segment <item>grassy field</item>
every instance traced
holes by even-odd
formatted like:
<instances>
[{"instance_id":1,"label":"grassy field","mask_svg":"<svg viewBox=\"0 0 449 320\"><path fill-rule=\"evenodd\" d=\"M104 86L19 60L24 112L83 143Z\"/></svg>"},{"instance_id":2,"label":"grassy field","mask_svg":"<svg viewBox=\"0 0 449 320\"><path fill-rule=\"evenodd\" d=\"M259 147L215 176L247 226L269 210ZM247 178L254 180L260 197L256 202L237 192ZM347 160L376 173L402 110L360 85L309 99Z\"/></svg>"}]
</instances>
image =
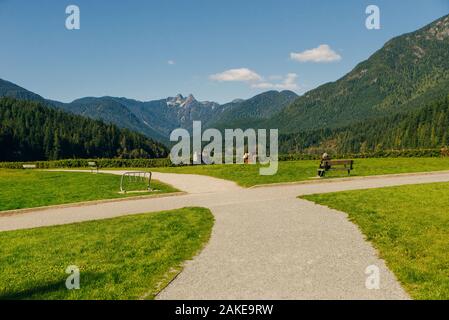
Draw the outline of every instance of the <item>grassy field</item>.
<instances>
[{"instance_id":1,"label":"grassy field","mask_svg":"<svg viewBox=\"0 0 449 320\"><path fill-rule=\"evenodd\" d=\"M449 299L449 183L415 185L343 192L327 194L302 196L304 198L341 211L347 212L351 221L355 222L366 236L378 250L381 256L409 293L415 299Z\"/></svg>"},{"instance_id":2,"label":"grassy field","mask_svg":"<svg viewBox=\"0 0 449 320\"><path fill-rule=\"evenodd\" d=\"M259 175L259 165L222 165L173 167L159 168L155 168L151 170L162 172L187 173L207 175L234 181L240 185L246 187L262 184L284 182L304 181L316 177L319 161L313 160L305 160L301 161L293 161L279 162L279 168L277 174L272 176L263 176ZM423 172L443 170L449 170L449 158L370 158L368 159L356 159L351 176L363 176L415 172ZM335 171L327 174L327 178L338 177L346 177L348 173Z\"/></svg>"},{"instance_id":3,"label":"grassy field","mask_svg":"<svg viewBox=\"0 0 449 320\"><path fill-rule=\"evenodd\" d=\"M69 203L102 199L110 199L140 195L148 194L150 193L135 193L119 194L120 186L120 176L105 174L78 173L70 172L50 172L31 170L16 170L0 169L0 211ZM153 193L156 194L178 191L172 187L157 181L152 181L151 187L158 190ZM145 189L145 182L134 186L136 189L140 188Z\"/></svg>"},{"instance_id":4,"label":"grassy field","mask_svg":"<svg viewBox=\"0 0 449 320\"><path fill-rule=\"evenodd\" d=\"M104 220L58 226L6 232L0 233L0 299L151 299L173 279L181 270L183 261L190 259L199 252L209 238L213 224L213 216L207 208L184 208L177 210L129 216ZM80 290L68 290L65 286L65 281L69 275L64 272L69 265L74 265L80 268Z\"/></svg>"}]
</instances>

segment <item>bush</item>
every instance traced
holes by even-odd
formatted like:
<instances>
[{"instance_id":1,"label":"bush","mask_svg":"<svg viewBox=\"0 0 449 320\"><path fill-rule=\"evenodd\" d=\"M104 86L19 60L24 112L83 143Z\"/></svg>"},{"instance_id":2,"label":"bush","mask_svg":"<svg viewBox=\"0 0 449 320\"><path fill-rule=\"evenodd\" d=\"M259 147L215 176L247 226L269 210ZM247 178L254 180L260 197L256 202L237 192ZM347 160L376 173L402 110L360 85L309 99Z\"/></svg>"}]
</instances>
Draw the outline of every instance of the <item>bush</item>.
<instances>
[{"instance_id":1,"label":"bush","mask_svg":"<svg viewBox=\"0 0 449 320\"><path fill-rule=\"evenodd\" d=\"M79 168L88 167L88 162L91 161L95 162L101 168L112 168L129 167L144 168L173 166L169 158L159 158L157 159L71 159L48 161L24 162L0 162L0 168L21 169L23 164L35 164L39 168L43 169L56 168Z\"/></svg>"},{"instance_id":2,"label":"bush","mask_svg":"<svg viewBox=\"0 0 449 320\"><path fill-rule=\"evenodd\" d=\"M147 158L137 159L120 159L71 159L48 161L24 162L0 162L0 168L21 169L23 164L36 164L37 168L47 169L52 168L83 168L88 167L88 161L95 161L100 168L117 168L126 167L143 168L166 167L175 166L169 158L145 159ZM376 152L353 154L329 154L333 159L353 158L386 158L409 157L432 157L449 156L447 148L441 149L421 149L399 150L384 150ZM291 154L279 155L279 161L312 160L319 160L322 155L316 154L299 154Z\"/></svg>"},{"instance_id":3,"label":"bush","mask_svg":"<svg viewBox=\"0 0 449 320\"><path fill-rule=\"evenodd\" d=\"M330 156L335 159L352 158L386 158L409 157L432 157L449 156L447 149L416 149L394 150L381 150L376 152L362 153L356 153L336 154L329 152ZM287 155L280 155L279 158L280 161L307 160L316 160L320 159L321 155L319 154L289 154Z\"/></svg>"}]
</instances>

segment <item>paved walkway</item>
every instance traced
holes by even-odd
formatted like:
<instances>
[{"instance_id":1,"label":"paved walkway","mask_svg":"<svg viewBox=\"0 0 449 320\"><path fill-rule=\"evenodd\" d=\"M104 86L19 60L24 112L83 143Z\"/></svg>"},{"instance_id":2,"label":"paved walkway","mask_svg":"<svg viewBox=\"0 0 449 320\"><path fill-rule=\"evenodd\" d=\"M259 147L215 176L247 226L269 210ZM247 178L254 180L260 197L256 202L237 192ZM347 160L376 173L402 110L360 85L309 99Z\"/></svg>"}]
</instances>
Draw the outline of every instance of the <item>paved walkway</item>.
<instances>
[{"instance_id":1,"label":"paved walkway","mask_svg":"<svg viewBox=\"0 0 449 320\"><path fill-rule=\"evenodd\" d=\"M449 181L449 172L359 178L354 180L330 181L313 183L244 189L231 182L204 176L155 173L154 178L172 185L188 193L180 196L162 198L131 200L74 207L48 209L0 217L0 231L28 228L107 218L130 214L173 209L189 206L198 206L210 208L216 219L210 241L202 252L192 261L188 261L182 273L164 290L158 295L158 299L408 299L407 295L372 247L364 238L356 226L347 220L346 214L304 200L296 199L298 195L409 184ZM370 264L380 267L380 290L368 290L365 286L366 276L365 271ZM121 174L120 170L110 173Z\"/></svg>"}]
</instances>

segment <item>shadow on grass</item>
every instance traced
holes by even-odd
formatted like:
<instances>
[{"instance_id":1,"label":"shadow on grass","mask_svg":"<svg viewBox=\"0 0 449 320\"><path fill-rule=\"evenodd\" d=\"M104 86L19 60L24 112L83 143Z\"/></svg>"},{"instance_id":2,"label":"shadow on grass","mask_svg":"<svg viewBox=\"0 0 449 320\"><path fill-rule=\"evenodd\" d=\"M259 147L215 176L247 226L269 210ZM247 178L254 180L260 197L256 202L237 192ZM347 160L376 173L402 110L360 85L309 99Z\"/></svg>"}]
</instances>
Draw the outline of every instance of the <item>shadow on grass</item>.
<instances>
[{"instance_id":1,"label":"shadow on grass","mask_svg":"<svg viewBox=\"0 0 449 320\"><path fill-rule=\"evenodd\" d=\"M61 294L61 292L69 292L65 285L66 278L61 278L60 280L46 283L41 285L33 286L33 287L14 292L8 292L0 293L0 300L16 300L39 299L64 299L64 294ZM81 286L86 287L88 283L93 283L99 280L104 279L105 273L92 273L81 273Z\"/></svg>"},{"instance_id":2,"label":"shadow on grass","mask_svg":"<svg viewBox=\"0 0 449 320\"><path fill-rule=\"evenodd\" d=\"M63 290L67 290L65 286L65 280L61 280L59 281L51 282L38 286L37 286L16 292L7 292L3 294L0 294L0 300L13 300L32 299L35 295L39 296L43 294L46 294Z\"/></svg>"}]
</instances>

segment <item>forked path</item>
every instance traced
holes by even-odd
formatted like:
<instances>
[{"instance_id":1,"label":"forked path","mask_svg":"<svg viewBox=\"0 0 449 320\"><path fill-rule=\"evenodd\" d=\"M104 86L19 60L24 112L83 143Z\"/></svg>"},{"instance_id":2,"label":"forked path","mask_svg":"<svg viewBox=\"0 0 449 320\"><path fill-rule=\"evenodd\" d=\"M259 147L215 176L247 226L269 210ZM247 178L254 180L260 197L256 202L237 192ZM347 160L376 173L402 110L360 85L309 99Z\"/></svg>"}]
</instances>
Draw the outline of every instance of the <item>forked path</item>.
<instances>
[{"instance_id":1,"label":"forked path","mask_svg":"<svg viewBox=\"0 0 449 320\"><path fill-rule=\"evenodd\" d=\"M125 200L117 202L40 210L8 216L0 217L0 231L28 228L107 218L130 214L172 209L188 206L198 206L210 208L216 218L210 241L199 255L187 262L183 271L158 295L158 299L407 299L408 297L395 278L354 224L348 221L346 214L304 200L296 199L298 195L409 184L449 181L449 172L435 173L370 177L345 180L244 189L231 182L204 176L155 173L154 178L172 185L188 193L184 195L151 199ZM380 269L380 289L367 289L365 269L373 264ZM122 174L117 171L109 173Z\"/></svg>"}]
</instances>

